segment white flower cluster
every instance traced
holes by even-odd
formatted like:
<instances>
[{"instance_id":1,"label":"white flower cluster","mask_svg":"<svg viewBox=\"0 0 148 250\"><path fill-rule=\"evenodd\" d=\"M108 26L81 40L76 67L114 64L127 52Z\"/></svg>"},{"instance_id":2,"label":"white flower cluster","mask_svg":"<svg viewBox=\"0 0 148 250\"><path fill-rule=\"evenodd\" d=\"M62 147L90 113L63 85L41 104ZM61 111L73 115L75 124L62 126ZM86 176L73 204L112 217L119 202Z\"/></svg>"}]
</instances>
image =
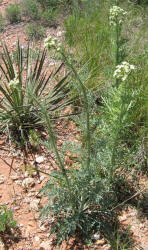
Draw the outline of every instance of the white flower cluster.
<instances>
[{"instance_id":1,"label":"white flower cluster","mask_svg":"<svg viewBox=\"0 0 148 250\"><path fill-rule=\"evenodd\" d=\"M134 65L131 65L127 62L123 62L119 65L117 65L113 75L115 77L113 78L122 79L120 80L125 81L130 73L131 73L131 71L136 69Z\"/></svg>"},{"instance_id":2,"label":"white flower cluster","mask_svg":"<svg viewBox=\"0 0 148 250\"><path fill-rule=\"evenodd\" d=\"M9 84L10 88L15 89L19 86L19 81L17 75L14 79L9 82Z\"/></svg>"},{"instance_id":3,"label":"white flower cluster","mask_svg":"<svg viewBox=\"0 0 148 250\"><path fill-rule=\"evenodd\" d=\"M122 24L124 19L124 17L127 13L127 12L123 10L123 9L118 6L113 6L110 10L110 14L109 19L110 25L114 25L115 26L118 24Z\"/></svg>"},{"instance_id":4,"label":"white flower cluster","mask_svg":"<svg viewBox=\"0 0 148 250\"><path fill-rule=\"evenodd\" d=\"M54 38L50 36L48 37L44 40L44 47L49 50L52 49L57 49L55 50L60 51L61 47L61 46L60 42L59 44L57 38Z\"/></svg>"}]
</instances>

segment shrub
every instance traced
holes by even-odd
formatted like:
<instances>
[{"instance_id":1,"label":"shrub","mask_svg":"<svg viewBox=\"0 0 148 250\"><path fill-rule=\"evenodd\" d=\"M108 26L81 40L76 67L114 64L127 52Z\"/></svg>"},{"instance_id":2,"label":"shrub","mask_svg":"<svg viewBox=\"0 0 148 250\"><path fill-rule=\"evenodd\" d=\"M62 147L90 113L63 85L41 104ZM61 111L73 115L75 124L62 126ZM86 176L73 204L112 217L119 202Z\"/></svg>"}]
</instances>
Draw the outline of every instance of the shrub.
<instances>
[{"instance_id":1,"label":"shrub","mask_svg":"<svg viewBox=\"0 0 148 250\"><path fill-rule=\"evenodd\" d=\"M17 224L15 220L13 218L13 214L11 210L7 210L6 206L0 206L0 233L10 232L11 229L16 227L16 223Z\"/></svg>"},{"instance_id":2,"label":"shrub","mask_svg":"<svg viewBox=\"0 0 148 250\"><path fill-rule=\"evenodd\" d=\"M56 18L57 12L51 8L50 8L46 10L42 13L41 17L43 25L48 26L56 26L57 24Z\"/></svg>"},{"instance_id":3,"label":"shrub","mask_svg":"<svg viewBox=\"0 0 148 250\"><path fill-rule=\"evenodd\" d=\"M65 8L72 6L76 4L76 6L78 2L81 2L81 0L74 0L76 1L70 0L37 0L40 4L43 9L45 10L48 6L49 9L50 7L56 9L60 7L67 7Z\"/></svg>"},{"instance_id":4,"label":"shrub","mask_svg":"<svg viewBox=\"0 0 148 250\"><path fill-rule=\"evenodd\" d=\"M27 24L26 27L26 32L27 36L29 39L30 40L34 39L35 40L39 40L44 38L46 32L42 25L35 23L31 23L33 24Z\"/></svg>"},{"instance_id":5,"label":"shrub","mask_svg":"<svg viewBox=\"0 0 148 250\"><path fill-rule=\"evenodd\" d=\"M11 23L15 23L20 21L21 19L21 13L20 8L18 4L10 4L9 7L7 7L5 11L7 20Z\"/></svg>"},{"instance_id":6,"label":"shrub","mask_svg":"<svg viewBox=\"0 0 148 250\"><path fill-rule=\"evenodd\" d=\"M45 72L45 67L46 51L39 51L37 58L32 59L32 50L28 44L27 53L24 54L22 48L18 42L17 50L16 63L13 61L11 56L6 45L3 45L3 51L2 62L0 65L0 69L4 76L3 81L0 86L0 92L3 96L0 103L0 112L1 130L3 131L7 130L10 138L23 149L27 142L29 146L30 131L34 129L39 130L45 129L43 120L40 114L40 110L35 103L29 93L35 94L33 95L40 98L40 102L46 101L48 107L48 115L52 114L52 118L54 118L54 111L57 111L70 101L66 101L68 89L65 89L67 76L57 83L54 88L49 89L49 81L54 78L61 68L62 66L61 64L55 73L55 74Z\"/></svg>"},{"instance_id":7,"label":"shrub","mask_svg":"<svg viewBox=\"0 0 148 250\"><path fill-rule=\"evenodd\" d=\"M40 4L43 9L46 9L47 7L56 8L58 5L60 1L58 0L37 0Z\"/></svg>"},{"instance_id":8,"label":"shrub","mask_svg":"<svg viewBox=\"0 0 148 250\"><path fill-rule=\"evenodd\" d=\"M22 13L26 16L33 20L37 20L40 19L40 15L38 7L38 5L37 5L35 0L23 0L22 4L21 2Z\"/></svg>"}]
</instances>

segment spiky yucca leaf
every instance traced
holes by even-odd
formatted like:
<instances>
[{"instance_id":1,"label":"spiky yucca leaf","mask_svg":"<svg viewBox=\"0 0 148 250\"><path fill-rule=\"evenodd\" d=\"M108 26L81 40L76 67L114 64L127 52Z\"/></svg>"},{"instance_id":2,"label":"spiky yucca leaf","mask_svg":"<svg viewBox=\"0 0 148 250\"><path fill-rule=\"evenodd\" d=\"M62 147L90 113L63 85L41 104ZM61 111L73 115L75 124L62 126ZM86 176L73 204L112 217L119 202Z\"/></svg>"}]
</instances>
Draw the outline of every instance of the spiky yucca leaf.
<instances>
[{"instance_id":1,"label":"spiky yucca leaf","mask_svg":"<svg viewBox=\"0 0 148 250\"><path fill-rule=\"evenodd\" d=\"M0 68L1 74L2 72L0 87L0 119L2 128L4 129L8 128L11 136L14 137L17 142L21 142L28 139L30 129L40 129L44 127L44 124L41 117L40 112L40 108L36 105L32 96L37 97L42 104L42 101L46 102L48 112L50 116L54 117L54 111L57 111L72 102L68 98L68 94L69 90L68 85L68 78L69 74L63 76L63 77L57 84L55 78L60 72L64 64L61 64L55 72L54 72L47 68L46 63L46 50L39 51L37 56L35 60L32 55L32 49L29 44L25 54L24 51L18 40L16 52L16 58L15 63L11 54L8 50L7 44L3 44L3 50L1 54Z\"/></svg>"}]
</instances>

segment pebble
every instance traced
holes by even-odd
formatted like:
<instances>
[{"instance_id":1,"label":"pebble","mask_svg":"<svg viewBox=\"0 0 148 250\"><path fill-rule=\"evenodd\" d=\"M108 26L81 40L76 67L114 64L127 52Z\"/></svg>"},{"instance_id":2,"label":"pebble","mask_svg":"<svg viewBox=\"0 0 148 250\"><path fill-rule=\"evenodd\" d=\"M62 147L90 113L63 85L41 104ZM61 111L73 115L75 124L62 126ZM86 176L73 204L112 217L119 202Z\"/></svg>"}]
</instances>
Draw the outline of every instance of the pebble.
<instances>
[{"instance_id":1,"label":"pebble","mask_svg":"<svg viewBox=\"0 0 148 250\"><path fill-rule=\"evenodd\" d=\"M22 185L22 181L20 180L16 180L15 182L16 184L21 186Z\"/></svg>"},{"instance_id":2,"label":"pebble","mask_svg":"<svg viewBox=\"0 0 148 250\"><path fill-rule=\"evenodd\" d=\"M93 237L93 239L98 240L100 239L100 234L94 234Z\"/></svg>"},{"instance_id":3,"label":"pebble","mask_svg":"<svg viewBox=\"0 0 148 250\"><path fill-rule=\"evenodd\" d=\"M98 245L104 245L105 243L105 239L100 239L102 240L99 240L95 243Z\"/></svg>"},{"instance_id":4,"label":"pebble","mask_svg":"<svg viewBox=\"0 0 148 250\"><path fill-rule=\"evenodd\" d=\"M20 223L20 224L17 225L20 227L24 227L24 225Z\"/></svg>"},{"instance_id":5,"label":"pebble","mask_svg":"<svg viewBox=\"0 0 148 250\"><path fill-rule=\"evenodd\" d=\"M38 249L43 250L49 250L51 245L51 241L47 241L45 242L45 241L40 244L40 248Z\"/></svg>"},{"instance_id":6,"label":"pebble","mask_svg":"<svg viewBox=\"0 0 148 250\"><path fill-rule=\"evenodd\" d=\"M17 175L13 175L9 177L14 181L19 179L19 176Z\"/></svg>"},{"instance_id":7,"label":"pebble","mask_svg":"<svg viewBox=\"0 0 148 250\"><path fill-rule=\"evenodd\" d=\"M30 202L30 208L34 210L38 210L39 200L36 199Z\"/></svg>"},{"instance_id":8,"label":"pebble","mask_svg":"<svg viewBox=\"0 0 148 250\"><path fill-rule=\"evenodd\" d=\"M29 199L31 198L26 198L28 197L24 198L23 202L26 203L28 203L29 204L31 200Z\"/></svg>"},{"instance_id":9,"label":"pebble","mask_svg":"<svg viewBox=\"0 0 148 250\"><path fill-rule=\"evenodd\" d=\"M122 222L127 220L127 217L126 216L122 216L121 218L120 216L120 221Z\"/></svg>"},{"instance_id":10,"label":"pebble","mask_svg":"<svg viewBox=\"0 0 148 250\"><path fill-rule=\"evenodd\" d=\"M24 176L26 179L29 175L28 171L25 171Z\"/></svg>"},{"instance_id":11,"label":"pebble","mask_svg":"<svg viewBox=\"0 0 148 250\"><path fill-rule=\"evenodd\" d=\"M6 179L4 175L0 175L0 184L3 184L4 183Z\"/></svg>"},{"instance_id":12,"label":"pebble","mask_svg":"<svg viewBox=\"0 0 148 250\"><path fill-rule=\"evenodd\" d=\"M49 170L50 168L50 166L45 166L44 169Z\"/></svg>"},{"instance_id":13,"label":"pebble","mask_svg":"<svg viewBox=\"0 0 148 250\"><path fill-rule=\"evenodd\" d=\"M35 241L40 241L40 239L37 235L35 238Z\"/></svg>"},{"instance_id":14,"label":"pebble","mask_svg":"<svg viewBox=\"0 0 148 250\"><path fill-rule=\"evenodd\" d=\"M17 206L12 209L15 211L16 211L20 209L20 206Z\"/></svg>"},{"instance_id":15,"label":"pebble","mask_svg":"<svg viewBox=\"0 0 148 250\"><path fill-rule=\"evenodd\" d=\"M39 156L35 158L37 159L35 161L38 163L43 163L44 161L45 160L43 156Z\"/></svg>"},{"instance_id":16,"label":"pebble","mask_svg":"<svg viewBox=\"0 0 148 250\"><path fill-rule=\"evenodd\" d=\"M46 177L42 175L40 178L40 181L43 181Z\"/></svg>"},{"instance_id":17,"label":"pebble","mask_svg":"<svg viewBox=\"0 0 148 250\"><path fill-rule=\"evenodd\" d=\"M27 178L23 180L22 185L24 187L28 187L26 188L31 187L32 187L36 184L35 183L33 178Z\"/></svg>"}]
</instances>

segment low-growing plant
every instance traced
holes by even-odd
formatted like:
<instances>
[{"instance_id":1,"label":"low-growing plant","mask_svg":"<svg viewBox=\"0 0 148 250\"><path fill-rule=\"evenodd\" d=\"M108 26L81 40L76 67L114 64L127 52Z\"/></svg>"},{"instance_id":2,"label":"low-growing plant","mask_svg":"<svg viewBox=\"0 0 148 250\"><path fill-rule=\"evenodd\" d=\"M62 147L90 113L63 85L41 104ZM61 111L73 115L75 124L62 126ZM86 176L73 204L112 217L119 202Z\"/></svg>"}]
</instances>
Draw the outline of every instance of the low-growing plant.
<instances>
[{"instance_id":1,"label":"low-growing plant","mask_svg":"<svg viewBox=\"0 0 148 250\"><path fill-rule=\"evenodd\" d=\"M50 8L46 10L41 14L41 19L44 26L50 26L48 27L53 26L57 26L56 15L57 17L57 12L51 8Z\"/></svg>"},{"instance_id":2,"label":"low-growing plant","mask_svg":"<svg viewBox=\"0 0 148 250\"><path fill-rule=\"evenodd\" d=\"M21 13L20 6L17 4L11 4L6 8L5 12L6 16L6 18L10 23L16 23L21 21Z\"/></svg>"},{"instance_id":3,"label":"low-growing plant","mask_svg":"<svg viewBox=\"0 0 148 250\"><path fill-rule=\"evenodd\" d=\"M4 31L4 20L2 14L0 12L0 32Z\"/></svg>"},{"instance_id":4,"label":"low-growing plant","mask_svg":"<svg viewBox=\"0 0 148 250\"><path fill-rule=\"evenodd\" d=\"M7 45L3 45L2 62L0 65L0 69L2 73L3 77L1 79L0 91L1 95L0 106L0 111L1 131L7 131L9 139L13 139L14 142L20 145L23 149L25 144L29 142L30 131L35 129L40 130L45 129L43 121L40 114L40 110L29 95L29 91L30 92L40 99L40 102L45 101L48 108L48 116L52 113L54 118L54 111L58 111L58 110L68 104L71 100L66 100L68 91L67 84L68 84L67 79L68 75L64 76L57 84L55 79L56 75L62 67L61 64L55 72L55 73L45 71L46 50L42 51L43 52L39 51L37 59L32 59L32 50L28 44L27 52L24 56L23 49L18 41L17 50L17 61L13 62L11 55L8 51ZM55 87L51 88L50 84L49 86L50 81L55 81Z\"/></svg>"},{"instance_id":5,"label":"low-growing plant","mask_svg":"<svg viewBox=\"0 0 148 250\"><path fill-rule=\"evenodd\" d=\"M25 28L26 29L26 33L29 40L40 40L44 38L46 33L46 32L43 26L37 23L30 23L32 24L27 24Z\"/></svg>"},{"instance_id":6,"label":"low-growing plant","mask_svg":"<svg viewBox=\"0 0 148 250\"><path fill-rule=\"evenodd\" d=\"M7 231L7 233L11 231L11 229L16 228L17 223L13 218L13 214L11 210L8 210L6 206L0 206L0 234L2 233L6 233Z\"/></svg>"},{"instance_id":7,"label":"low-growing plant","mask_svg":"<svg viewBox=\"0 0 148 250\"><path fill-rule=\"evenodd\" d=\"M35 0L23 0L21 4L21 8L23 15L27 16L28 17L32 20L36 20L40 19L39 7L38 6Z\"/></svg>"}]
</instances>

